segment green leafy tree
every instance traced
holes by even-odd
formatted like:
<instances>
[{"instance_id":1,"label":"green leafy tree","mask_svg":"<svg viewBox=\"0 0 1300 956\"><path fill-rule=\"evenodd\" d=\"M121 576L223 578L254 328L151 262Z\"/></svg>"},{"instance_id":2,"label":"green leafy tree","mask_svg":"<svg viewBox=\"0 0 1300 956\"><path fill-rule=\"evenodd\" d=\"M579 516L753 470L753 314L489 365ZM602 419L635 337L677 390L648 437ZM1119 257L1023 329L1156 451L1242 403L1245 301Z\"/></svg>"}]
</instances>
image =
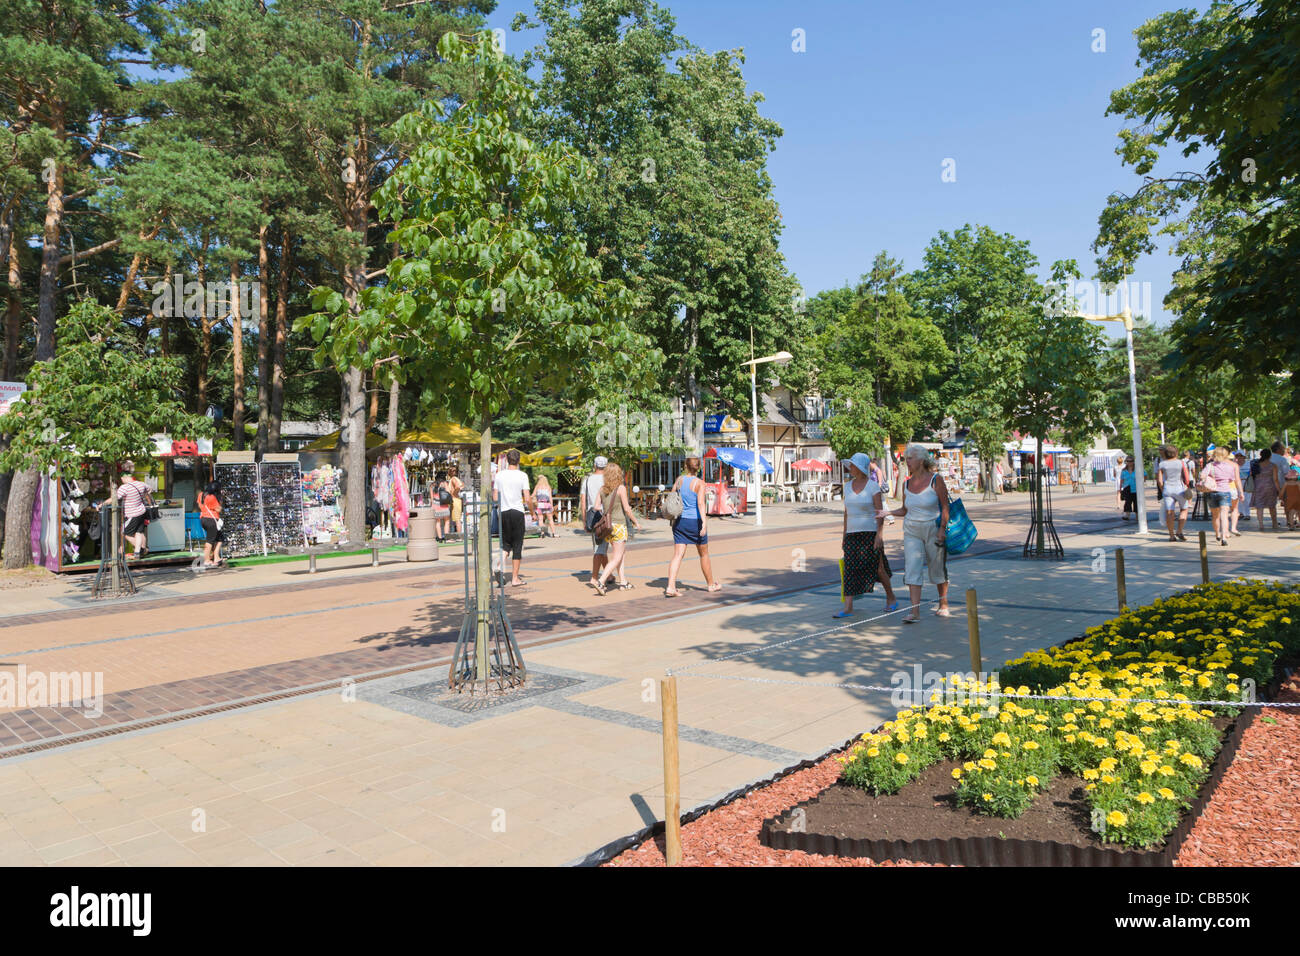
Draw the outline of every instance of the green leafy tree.
<instances>
[{"instance_id":1,"label":"green leafy tree","mask_svg":"<svg viewBox=\"0 0 1300 956\"><path fill-rule=\"evenodd\" d=\"M1211 369L1231 365L1248 378L1292 370L1300 363L1300 312L1294 292L1300 276L1300 83L1300 10L1288 0L1261 0L1251 3L1212 2L1204 12L1178 9L1145 22L1136 32L1142 77L1112 94L1108 112L1125 118L1118 155L1145 181L1133 194L1113 194L1101 214L1096 248L1101 277L1116 282L1132 272L1139 257L1155 250L1161 236L1175 236L1183 263L1166 303L1181 314L1173 329L1179 357L1190 368ZM1155 167L1166 157L1184 158L1204 154L1201 170L1161 175ZM1300 413L1300 383L1292 379L1289 406Z\"/></svg>"},{"instance_id":2,"label":"green leafy tree","mask_svg":"<svg viewBox=\"0 0 1300 956\"><path fill-rule=\"evenodd\" d=\"M863 392L870 396L891 442L911 441L923 421L935 421L944 411L938 403L937 382L952 357L940 331L925 315L918 314L906 295L901 264L881 252L855 290L835 290L819 295L810 305L812 320L820 330L816 339L817 368L816 381L822 394L840 408L848 400L861 404Z\"/></svg>"},{"instance_id":3,"label":"green leafy tree","mask_svg":"<svg viewBox=\"0 0 1300 956\"><path fill-rule=\"evenodd\" d=\"M834 404L834 412L823 421L824 432L837 458L843 460L858 452L866 452L873 458L879 458L890 437L887 423L888 411L876 402L870 386L849 384L838 392Z\"/></svg>"},{"instance_id":4,"label":"green leafy tree","mask_svg":"<svg viewBox=\"0 0 1300 956\"><path fill-rule=\"evenodd\" d=\"M386 285L364 289L354 310L344 293L322 288L313 297L319 312L300 321L320 342L318 360L339 367L371 367L380 360L399 359L400 375L437 395L453 420L476 423L482 430L481 460L490 461L492 418L535 387L562 388L577 401L591 384L581 372L594 354L602 354L607 363L631 373L653 348L624 324L634 304L625 289L601 279L599 264L588 256L582 238L565 230L566 214L577 195L586 166L559 144L537 144L523 132L535 126L536 97L515 65L503 57L486 33L470 44L449 33L439 41L439 56L464 67L473 79L473 95L448 117L437 102L428 101L398 122L395 135L410 146L409 160L397 169L375 196L380 214L395 224L389 239L398 249L386 271ZM487 674L488 564L479 567L477 665L480 679ZM489 553L485 494L479 530L479 553Z\"/></svg>"},{"instance_id":5,"label":"green leafy tree","mask_svg":"<svg viewBox=\"0 0 1300 956\"><path fill-rule=\"evenodd\" d=\"M60 469L68 475L89 459L100 459L114 465L128 459L149 457L154 447L152 435L159 432L186 437L204 437L211 434L211 420L188 412L177 398L183 372L176 360L148 354L112 309L86 302L76 304L59 322L59 348L54 358L35 363L28 378L28 390L0 420L0 431L10 436L9 446L0 458L0 465L14 469ZM5 551L5 568L19 568L30 562L30 547L9 539ZM110 468L110 491L114 491L115 472Z\"/></svg>"}]
</instances>

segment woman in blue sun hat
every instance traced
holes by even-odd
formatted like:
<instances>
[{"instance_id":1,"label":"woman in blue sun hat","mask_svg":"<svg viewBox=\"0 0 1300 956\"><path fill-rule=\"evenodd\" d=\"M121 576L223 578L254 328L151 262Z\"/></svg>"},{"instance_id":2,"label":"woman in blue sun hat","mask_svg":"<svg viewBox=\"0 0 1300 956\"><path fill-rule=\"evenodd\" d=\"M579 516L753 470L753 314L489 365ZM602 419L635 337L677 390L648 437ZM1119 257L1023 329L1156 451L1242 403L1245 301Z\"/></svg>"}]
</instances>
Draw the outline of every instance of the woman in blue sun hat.
<instances>
[{"instance_id":1,"label":"woman in blue sun hat","mask_svg":"<svg viewBox=\"0 0 1300 956\"><path fill-rule=\"evenodd\" d=\"M871 476L871 460L864 452L853 455L846 464L851 478L844 483L843 496L845 506L843 526L842 595L843 609L832 617L839 618L852 617L855 596L873 591L877 580L885 586L886 611L896 610L898 605L891 583L892 570L883 549L884 516L881 485Z\"/></svg>"}]
</instances>

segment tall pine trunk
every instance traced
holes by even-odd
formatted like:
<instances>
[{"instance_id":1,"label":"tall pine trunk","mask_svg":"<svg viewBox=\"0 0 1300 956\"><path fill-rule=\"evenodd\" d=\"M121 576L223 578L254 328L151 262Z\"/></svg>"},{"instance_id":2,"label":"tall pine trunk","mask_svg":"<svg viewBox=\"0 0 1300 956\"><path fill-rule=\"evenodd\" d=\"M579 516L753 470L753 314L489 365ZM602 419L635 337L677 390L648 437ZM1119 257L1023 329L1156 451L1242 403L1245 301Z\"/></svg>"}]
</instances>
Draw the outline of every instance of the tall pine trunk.
<instances>
[{"instance_id":1,"label":"tall pine trunk","mask_svg":"<svg viewBox=\"0 0 1300 956\"><path fill-rule=\"evenodd\" d=\"M208 297L206 289L206 255L208 244L208 233L205 229L202 236L202 247L197 259L197 278L201 293L200 318L200 350L197 363L197 412L202 415L206 412L208 401L209 371L212 343L211 326L208 314Z\"/></svg>"},{"instance_id":2,"label":"tall pine trunk","mask_svg":"<svg viewBox=\"0 0 1300 956\"><path fill-rule=\"evenodd\" d=\"M233 425L235 450L242 451L245 445L244 422L245 413L244 394L245 380L243 346L243 318L240 305L240 288L238 266L233 260L230 267L229 308L232 331Z\"/></svg>"},{"instance_id":3,"label":"tall pine trunk","mask_svg":"<svg viewBox=\"0 0 1300 956\"><path fill-rule=\"evenodd\" d=\"M256 449L259 457L266 453L270 411L269 407L271 348L268 317L269 297L269 255L267 239L268 225L264 219L258 230L258 287L257 384L258 424L256 442ZM268 203L264 200L262 210L265 218Z\"/></svg>"},{"instance_id":4,"label":"tall pine trunk","mask_svg":"<svg viewBox=\"0 0 1300 956\"><path fill-rule=\"evenodd\" d=\"M387 413L388 413L386 437L388 442L392 443L397 441L399 390L399 384L395 376L390 383Z\"/></svg>"},{"instance_id":5,"label":"tall pine trunk","mask_svg":"<svg viewBox=\"0 0 1300 956\"><path fill-rule=\"evenodd\" d=\"M11 211L5 226L8 284L4 326L4 344L3 363L0 367L0 379L12 381L16 378L18 370L18 352L21 335L22 313L21 291L22 287L22 274L18 240L14 226L16 214Z\"/></svg>"},{"instance_id":6,"label":"tall pine trunk","mask_svg":"<svg viewBox=\"0 0 1300 956\"><path fill-rule=\"evenodd\" d=\"M287 228L282 227L282 238L275 318L275 329L271 377L270 412L268 423L267 445L269 450L279 451L283 411L285 367L288 331L287 304L292 268L292 238Z\"/></svg>"}]
</instances>

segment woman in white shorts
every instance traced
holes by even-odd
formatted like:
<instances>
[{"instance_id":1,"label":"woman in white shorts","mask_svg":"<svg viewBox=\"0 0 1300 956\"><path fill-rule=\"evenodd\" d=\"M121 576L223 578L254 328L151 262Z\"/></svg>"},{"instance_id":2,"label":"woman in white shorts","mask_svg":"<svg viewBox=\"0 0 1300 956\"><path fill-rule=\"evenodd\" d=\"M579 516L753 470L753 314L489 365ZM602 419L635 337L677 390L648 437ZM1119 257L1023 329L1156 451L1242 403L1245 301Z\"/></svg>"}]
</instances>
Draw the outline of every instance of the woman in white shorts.
<instances>
[{"instance_id":1,"label":"woman in white shorts","mask_svg":"<svg viewBox=\"0 0 1300 956\"><path fill-rule=\"evenodd\" d=\"M935 465L926 448L914 443L906 449L905 462L909 474L903 485L903 506L891 513L904 518L903 532L905 581L909 588L911 607L910 614L903 619L905 624L919 621L921 596L926 577L938 587L939 601L935 614L942 617L951 617L948 602L948 577L946 569L946 529L949 519L949 495L943 478L935 473Z\"/></svg>"},{"instance_id":2,"label":"woman in white shorts","mask_svg":"<svg viewBox=\"0 0 1300 956\"><path fill-rule=\"evenodd\" d=\"M1165 522L1170 541L1187 541L1183 532L1188 516L1189 506L1188 502L1191 479L1184 461L1179 459L1177 449L1167 444L1160 447L1162 459L1156 470L1157 488L1165 518Z\"/></svg>"}]
</instances>

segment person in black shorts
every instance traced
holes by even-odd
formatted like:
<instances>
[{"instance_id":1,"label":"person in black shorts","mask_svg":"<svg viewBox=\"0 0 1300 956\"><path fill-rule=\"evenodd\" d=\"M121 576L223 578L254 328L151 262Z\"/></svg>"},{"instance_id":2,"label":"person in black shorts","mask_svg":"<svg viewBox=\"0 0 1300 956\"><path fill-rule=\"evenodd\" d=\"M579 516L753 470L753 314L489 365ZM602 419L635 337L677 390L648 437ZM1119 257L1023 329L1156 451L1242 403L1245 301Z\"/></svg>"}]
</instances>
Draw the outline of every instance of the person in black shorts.
<instances>
[{"instance_id":1,"label":"person in black shorts","mask_svg":"<svg viewBox=\"0 0 1300 956\"><path fill-rule=\"evenodd\" d=\"M200 498L200 523L204 532L203 559L203 567L225 564L221 555L223 538L221 513L222 506L220 485L214 481L207 484Z\"/></svg>"},{"instance_id":2,"label":"person in black shorts","mask_svg":"<svg viewBox=\"0 0 1300 956\"><path fill-rule=\"evenodd\" d=\"M520 453L515 448L507 453L507 467L499 470L493 482L493 501L499 506L501 539L503 551L509 553L512 559L512 586L520 586L526 582L519 576L525 530L525 515L530 505L530 482L527 474L519 469Z\"/></svg>"}]
</instances>

